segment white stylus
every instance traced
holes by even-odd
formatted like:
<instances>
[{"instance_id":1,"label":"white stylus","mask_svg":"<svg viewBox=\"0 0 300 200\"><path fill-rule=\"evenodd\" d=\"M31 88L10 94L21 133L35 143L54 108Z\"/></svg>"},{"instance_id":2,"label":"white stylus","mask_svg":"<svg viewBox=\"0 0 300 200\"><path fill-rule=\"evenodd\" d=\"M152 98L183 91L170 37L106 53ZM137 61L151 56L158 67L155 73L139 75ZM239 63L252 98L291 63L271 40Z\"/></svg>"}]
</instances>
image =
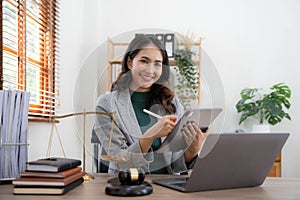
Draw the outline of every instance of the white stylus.
<instances>
[{"instance_id":1,"label":"white stylus","mask_svg":"<svg viewBox=\"0 0 300 200\"><path fill-rule=\"evenodd\" d=\"M146 109L143 109L143 113L144 112L152 116L158 118L156 119L160 119L163 117L150 111Z\"/></svg>"}]
</instances>

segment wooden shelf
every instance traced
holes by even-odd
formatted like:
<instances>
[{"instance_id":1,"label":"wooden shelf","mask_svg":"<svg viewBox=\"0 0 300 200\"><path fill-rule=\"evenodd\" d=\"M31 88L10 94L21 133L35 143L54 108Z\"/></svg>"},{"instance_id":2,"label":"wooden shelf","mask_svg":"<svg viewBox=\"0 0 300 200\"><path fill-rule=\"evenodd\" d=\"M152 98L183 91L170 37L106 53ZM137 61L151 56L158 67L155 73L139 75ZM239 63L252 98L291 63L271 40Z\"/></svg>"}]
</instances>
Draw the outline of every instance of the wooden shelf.
<instances>
[{"instance_id":1,"label":"wooden shelf","mask_svg":"<svg viewBox=\"0 0 300 200\"><path fill-rule=\"evenodd\" d=\"M111 64L121 64L122 62L122 60L109 60L108 62Z\"/></svg>"}]
</instances>

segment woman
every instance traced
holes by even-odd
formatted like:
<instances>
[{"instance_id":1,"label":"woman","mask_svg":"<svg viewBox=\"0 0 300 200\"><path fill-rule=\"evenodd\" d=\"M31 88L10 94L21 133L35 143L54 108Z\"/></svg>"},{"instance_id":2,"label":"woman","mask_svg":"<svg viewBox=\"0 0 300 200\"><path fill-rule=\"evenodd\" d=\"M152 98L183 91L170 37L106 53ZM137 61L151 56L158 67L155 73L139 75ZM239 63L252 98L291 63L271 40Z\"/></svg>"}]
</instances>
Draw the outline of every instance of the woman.
<instances>
[{"instance_id":1,"label":"woman","mask_svg":"<svg viewBox=\"0 0 300 200\"><path fill-rule=\"evenodd\" d=\"M189 123L184 127L182 131L189 146L184 151L157 153L155 152L159 147L163 140L172 130L183 113L183 107L173 93L168 87L168 81L170 73L169 62L167 53L161 42L154 38L143 35L137 35L129 45L122 62L122 70L112 87L112 92L100 96L97 102L96 111L101 112L116 112L115 119L115 123L110 146L110 155L123 158L128 158L128 162L119 163L110 161L109 172L114 172L125 168L134 167L141 168L147 172L154 173L168 173L175 174L187 172L188 169L192 167L194 160L201 147L203 141L207 134L207 130L204 134L195 123ZM109 140L112 119L108 116L102 115L98 115L94 129L102 145L106 151L108 150ZM143 112L144 108L162 116L159 120Z\"/></svg>"}]
</instances>

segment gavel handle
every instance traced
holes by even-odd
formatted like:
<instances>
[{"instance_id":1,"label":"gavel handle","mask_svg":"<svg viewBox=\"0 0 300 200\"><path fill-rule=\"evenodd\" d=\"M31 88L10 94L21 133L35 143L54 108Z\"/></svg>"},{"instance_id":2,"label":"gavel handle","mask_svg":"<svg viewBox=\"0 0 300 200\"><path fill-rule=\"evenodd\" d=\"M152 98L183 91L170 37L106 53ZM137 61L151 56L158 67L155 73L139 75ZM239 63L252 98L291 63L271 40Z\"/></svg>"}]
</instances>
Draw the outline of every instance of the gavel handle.
<instances>
[{"instance_id":1,"label":"gavel handle","mask_svg":"<svg viewBox=\"0 0 300 200\"><path fill-rule=\"evenodd\" d=\"M107 179L107 183L111 183L113 185L120 185L120 181L119 181L118 177L110 177Z\"/></svg>"}]
</instances>

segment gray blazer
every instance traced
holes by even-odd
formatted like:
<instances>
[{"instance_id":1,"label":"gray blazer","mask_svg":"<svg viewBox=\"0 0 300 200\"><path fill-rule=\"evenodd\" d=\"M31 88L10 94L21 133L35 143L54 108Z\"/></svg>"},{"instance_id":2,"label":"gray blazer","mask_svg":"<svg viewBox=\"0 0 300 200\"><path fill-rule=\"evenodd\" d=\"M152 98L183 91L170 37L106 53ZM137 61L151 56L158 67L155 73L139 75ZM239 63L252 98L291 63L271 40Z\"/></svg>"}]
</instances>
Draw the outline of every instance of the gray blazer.
<instances>
[{"instance_id":1,"label":"gray blazer","mask_svg":"<svg viewBox=\"0 0 300 200\"><path fill-rule=\"evenodd\" d=\"M141 168L147 172L150 171L149 165L154 159L155 152L151 149L147 154L143 154L140 147L139 139L142 134L131 102L129 90L128 89L123 91L115 91L108 93L99 96L96 107L96 112L116 112L115 117L116 123L112 124L111 116L107 115L97 115L96 121L94 127L94 131L99 139L101 146L107 153L109 148L109 154L115 156L129 159L129 162L116 162L110 161L109 168L109 172L113 173L123 169L127 169L131 167L136 167ZM160 158L159 162L166 166L169 173L174 174L185 172L188 170L184 159L184 153L182 150L178 152L165 152L155 156L155 158ZM177 109L176 115L180 118L183 114L184 110L179 100L175 97L173 101ZM110 132L113 131L110 146L109 144ZM166 138L162 138L163 141ZM114 126L112 130L112 125Z\"/></svg>"}]
</instances>

